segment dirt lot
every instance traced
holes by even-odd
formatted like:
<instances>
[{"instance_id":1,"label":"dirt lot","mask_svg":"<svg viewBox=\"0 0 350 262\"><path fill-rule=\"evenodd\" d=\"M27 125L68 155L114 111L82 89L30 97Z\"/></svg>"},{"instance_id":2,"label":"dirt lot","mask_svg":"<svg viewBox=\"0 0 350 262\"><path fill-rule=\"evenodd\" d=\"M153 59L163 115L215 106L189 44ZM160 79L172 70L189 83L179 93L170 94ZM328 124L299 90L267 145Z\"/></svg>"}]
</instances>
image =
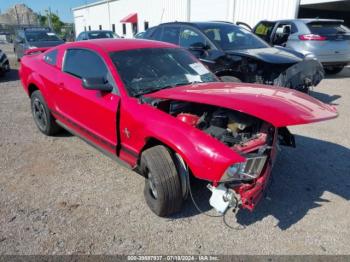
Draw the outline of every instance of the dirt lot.
<instances>
[{"instance_id":1,"label":"dirt lot","mask_svg":"<svg viewBox=\"0 0 350 262\"><path fill-rule=\"evenodd\" d=\"M122 167L74 136L64 133L58 137L46 137L37 130L31 116L28 99L22 89L16 70L12 70L5 79L0 79L0 254L350 254L350 204L350 67L335 77L326 79L315 89L314 96L325 102L336 105L340 114L339 118L331 121L290 128L296 135L297 149L282 149L273 173L273 180L267 197L253 213L239 211L237 215L230 213L226 215L227 223L236 229L226 226L221 218L211 218L197 212L189 199L180 214L168 219L156 217L148 208L143 198L143 179L135 173ZM209 194L204 188L195 190L195 195L203 209L213 214L207 203ZM8 52L11 48L2 44L1 48Z\"/></svg>"}]
</instances>

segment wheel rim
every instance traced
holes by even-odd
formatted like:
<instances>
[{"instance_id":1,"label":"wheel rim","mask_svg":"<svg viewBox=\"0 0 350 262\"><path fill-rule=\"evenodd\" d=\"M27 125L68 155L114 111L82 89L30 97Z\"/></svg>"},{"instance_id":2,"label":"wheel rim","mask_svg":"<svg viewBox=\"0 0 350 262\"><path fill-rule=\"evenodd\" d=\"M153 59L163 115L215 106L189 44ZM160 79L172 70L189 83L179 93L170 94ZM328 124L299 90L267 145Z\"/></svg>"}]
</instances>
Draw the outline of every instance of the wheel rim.
<instances>
[{"instance_id":1,"label":"wheel rim","mask_svg":"<svg viewBox=\"0 0 350 262\"><path fill-rule=\"evenodd\" d=\"M44 106L38 98L35 98L35 99L32 106L33 114L35 121L39 128L44 131L45 129L46 131L47 123L47 116L45 111Z\"/></svg>"},{"instance_id":2,"label":"wheel rim","mask_svg":"<svg viewBox=\"0 0 350 262\"><path fill-rule=\"evenodd\" d=\"M152 175L150 171L148 174L148 181L150 189L150 191L152 195L156 200L158 196L158 193L155 185L153 176Z\"/></svg>"}]
</instances>

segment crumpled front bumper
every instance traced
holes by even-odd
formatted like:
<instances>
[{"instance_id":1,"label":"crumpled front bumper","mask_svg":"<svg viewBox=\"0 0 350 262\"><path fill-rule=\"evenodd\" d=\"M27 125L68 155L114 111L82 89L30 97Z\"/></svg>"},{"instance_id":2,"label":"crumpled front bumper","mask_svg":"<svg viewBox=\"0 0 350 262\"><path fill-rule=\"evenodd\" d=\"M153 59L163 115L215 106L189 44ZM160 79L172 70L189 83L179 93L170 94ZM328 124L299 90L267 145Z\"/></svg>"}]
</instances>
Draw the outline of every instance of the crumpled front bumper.
<instances>
[{"instance_id":1,"label":"crumpled front bumper","mask_svg":"<svg viewBox=\"0 0 350 262\"><path fill-rule=\"evenodd\" d=\"M322 64L318 61L314 59L307 59L293 65L283 72L274 80L273 85L287 87L301 91L306 89L311 86L317 86L321 81L324 77L325 73Z\"/></svg>"},{"instance_id":2,"label":"crumpled front bumper","mask_svg":"<svg viewBox=\"0 0 350 262\"><path fill-rule=\"evenodd\" d=\"M256 206L263 196L265 191L269 184L269 179L271 175L272 169L276 159L277 155L277 146L274 146L272 149L268 160L262 174L257 178L253 184L243 184L233 190L240 196L241 207L248 210L253 211Z\"/></svg>"}]
</instances>

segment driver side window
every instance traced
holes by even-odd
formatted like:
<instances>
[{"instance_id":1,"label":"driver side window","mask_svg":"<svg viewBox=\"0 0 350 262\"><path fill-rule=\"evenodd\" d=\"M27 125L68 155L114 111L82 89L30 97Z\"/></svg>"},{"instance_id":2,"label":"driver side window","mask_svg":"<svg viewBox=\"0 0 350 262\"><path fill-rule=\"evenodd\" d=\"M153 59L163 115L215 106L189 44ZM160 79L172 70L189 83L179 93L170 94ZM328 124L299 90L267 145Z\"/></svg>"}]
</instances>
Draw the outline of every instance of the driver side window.
<instances>
[{"instance_id":1,"label":"driver side window","mask_svg":"<svg viewBox=\"0 0 350 262\"><path fill-rule=\"evenodd\" d=\"M180 38L180 46L185 48L198 47L207 47L210 45L209 44L205 37L194 30L193 29L184 27L181 31Z\"/></svg>"},{"instance_id":2,"label":"driver side window","mask_svg":"<svg viewBox=\"0 0 350 262\"><path fill-rule=\"evenodd\" d=\"M76 77L81 78L98 77L102 77L107 78L108 70L106 66L101 57L94 52L84 49L69 49L66 51L65 58L63 67L63 71Z\"/></svg>"}]
</instances>

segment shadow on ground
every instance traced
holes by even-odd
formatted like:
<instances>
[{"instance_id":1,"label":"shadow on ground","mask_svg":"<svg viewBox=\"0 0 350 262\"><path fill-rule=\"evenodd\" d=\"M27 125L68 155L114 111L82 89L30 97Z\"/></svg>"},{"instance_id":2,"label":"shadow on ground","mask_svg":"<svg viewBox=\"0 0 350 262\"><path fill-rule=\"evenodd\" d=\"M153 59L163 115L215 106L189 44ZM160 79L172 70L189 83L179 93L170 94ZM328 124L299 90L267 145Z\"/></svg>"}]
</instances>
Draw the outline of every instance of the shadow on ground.
<instances>
[{"instance_id":1,"label":"shadow on ground","mask_svg":"<svg viewBox=\"0 0 350 262\"><path fill-rule=\"evenodd\" d=\"M324 77L327 79L333 79L348 78L350 77L350 67L345 67L340 73L332 75L328 74Z\"/></svg>"},{"instance_id":2,"label":"shadow on ground","mask_svg":"<svg viewBox=\"0 0 350 262\"><path fill-rule=\"evenodd\" d=\"M0 83L8 82L12 81L16 81L19 80L18 70L16 69L11 69L9 72L5 73L5 75L1 77L0 78Z\"/></svg>"},{"instance_id":3,"label":"shadow on ground","mask_svg":"<svg viewBox=\"0 0 350 262\"><path fill-rule=\"evenodd\" d=\"M335 101L342 97L339 95L331 95L315 91L311 91L310 94L313 97L325 103L333 105L339 105Z\"/></svg>"},{"instance_id":4,"label":"shadow on ground","mask_svg":"<svg viewBox=\"0 0 350 262\"><path fill-rule=\"evenodd\" d=\"M260 202L254 212L250 212L245 210L239 210L236 215L237 222L243 228L259 221L268 216L274 216L278 221L277 226L283 230L287 229L300 220L307 214L309 210L319 207L330 201L322 198L323 192L330 192L350 201L350 160L350 149L340 145L316 139L302 136L296 136L297 148L284 148L280 153L273 171L272 180L270 186L267 191L267 197ZM203 212L211 209L208 203L210 194L203 183L195 183L194 195ZM172 218L181 218L199 214L189 198L186 203L182 212ZM233 219L229 215L227 219ZM212 210L210 214L215 214Z\"/></svg>"}]
</instances>

